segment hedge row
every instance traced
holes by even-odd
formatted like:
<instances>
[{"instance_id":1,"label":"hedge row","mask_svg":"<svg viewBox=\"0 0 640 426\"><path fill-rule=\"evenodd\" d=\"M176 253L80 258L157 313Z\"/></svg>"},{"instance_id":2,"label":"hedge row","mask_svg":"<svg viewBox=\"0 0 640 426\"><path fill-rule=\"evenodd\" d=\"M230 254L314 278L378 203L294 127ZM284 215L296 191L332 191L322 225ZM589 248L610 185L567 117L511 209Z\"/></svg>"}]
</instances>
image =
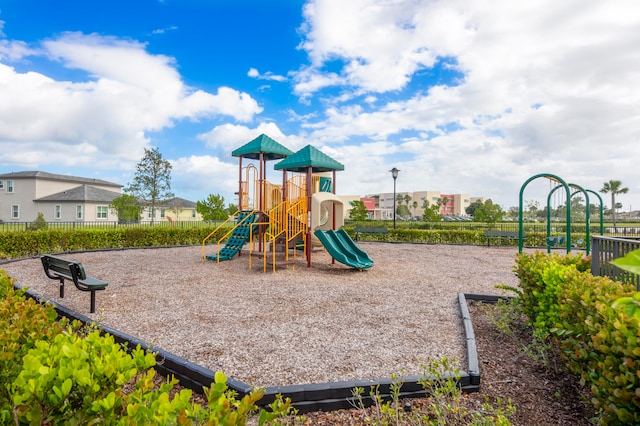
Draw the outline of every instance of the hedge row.
<instances>
[{"instance_id":1,"label":"hedge row","mask_svg":"<svg viewBox=\"0 0 640 426\"><path fill-rule=\"evenodd\" d=\"M612 281L610 278L593 276L587 271L590 260L572 256L549 255L538 252L534 254L520 254L517 259L515 270L523 290L522 299L525 311L537 329L553 338L562 353L569 371L581 378L581 382L590 387L594 406L599 410L606 424L615 425L640 424L640 324L638 319L627 315L623 309L613 309L612 303L622 297L629 297L635 293L635 286Z\"/></svg>"},{"instance_id":2,"label":"hedge row","mask_svg":"<svg viewBox=\"0 0 640 426\"><path fill-rule=\"evenodd\" d=\"M0 259L21 258L40 254L82 250L93 250L111 248L127 248L157 246L199 245L216 228L148 227L142 228L68 230L39 230L28 232L18 231L0 233ZM358 234L359 240L418 243L478 245L488 244L482 230L447 230L389 229L387 234ZM545 245L546 233L526 233L525 246L541 247ZM519 241L511 239L492 239L491 245L517 246ZM225 235L231 228L218 229L208 241L212 243ZM344 228L355 239L354 228ZM585 236L575 235L576 240Z\"/></svg>"},{"instance_id":3,"label":"hedge row","mask_svg":"<svg viewBox=\"0 0 640 426\"><path fill-rule=\"evenodd\" d=\"M89 250L111 248L123 248L157 246L170 246L200 244L215 228L149 227L143 228L68 230L41 230L29 232L8 232L0 233L0 259L27 257L45 253L51 253L80 250ZM229 229L217 230L216 234L208 241L215 242L225 234Z\"/></svg>"},{"instance_id":4,"label":"hedge row","mask_svg":"<svg viewBox=\"0 0 640 426\"><path fill-rule=\"evenodd\" d=\"M480 245L487 244L487 239L484 235L485 228L477 230L451 230L441 229L433 230L411 229L388 229L387 234L359 233L357 239L367 241L382 241L416 243L447 244ZM524 243L526 246L539 247L546 246L546 233L540 232L530 232L525 234L525 239ZM497 239L495 238L490 241L490 245L518 246L518 239ZM354 228L345 228L352 238L356 237ZM576 241L579 239L585 239L584 235L575 234L573 237Z\"/></svg>"},{"instance_id":5,"label":"hedge row","mask_svg":"<svg viewBox=\"0 0 640 426\"><path fill-rule=\"evenodd\" d=\"M78 322L58 321L55 310L49 305L40 305L21 291L14 290L13 283L4 271L0 271L0 424L61 424L142 425L146 424L183 425L213 424L218 425L244 425L250 414L257 411L256 402L262 398L264 390L255 390L238 401L228 388L224 374L217 372L212 386L203 390L207 399L206 407L192 401L192 391L188 389L177 390L177 380L171 378L160 385L155 384L155 355L144 351L139 347L128 351L114 341L113 336L88 327L83 329ZM269 423L291 411L290 402L280 398L270 405L271 412L261 410L257 424Z\"/></svg>"}]
</instances>

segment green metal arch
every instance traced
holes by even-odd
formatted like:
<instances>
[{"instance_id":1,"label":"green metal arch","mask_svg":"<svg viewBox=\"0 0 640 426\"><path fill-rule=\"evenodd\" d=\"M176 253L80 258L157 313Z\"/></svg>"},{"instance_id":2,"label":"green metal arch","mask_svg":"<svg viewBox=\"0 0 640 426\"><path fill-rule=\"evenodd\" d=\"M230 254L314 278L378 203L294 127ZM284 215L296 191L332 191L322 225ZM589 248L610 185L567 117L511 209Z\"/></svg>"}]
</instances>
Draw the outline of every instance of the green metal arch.
<instances>
[{"instance_id":1,"label":"green metal arch","mask_svg":"<svg viewBox=\"0 0 640 426\"><path fill-rule=\"evenodd\" d=\"M568 183L569 187L576 188L585 195L586 209L586 220L587 224L586 229L586 255L590 254L591 245L590 208L590 199L588 193L594 194L598 199L600 203L599 210L599 231L600 235L604 235L603 208L603 201L600 195L596 192L590 189L585 189L576 184ZM550 200L553 193L562 187L558 186L553 189L549 192L547 200L547 237L550 237ZM547 252L550 252L550 247L548 243L547 248ZM571 194L572 198L578 191Z\"/></svg>"},{"instance_id":2,"label":"green metal arch","mask_svg":"<svg viewBox=\"0 0 640 426\"><path fill-rule=\"evenodd\" d=\"M551 246L549 242L549 239L551 231L551 196L559 189L563 187L557 186L549 192L547 199L547 233L546 237L547 245L547 252L550 253L551 251ZM585 196L586 201L586 205L589 206L589 197L585 190L581 186L571 183L566 184L571 188L579 189L577 191L571 194L569 199L567 199L567 206L570 206L570 200L573 196L579 192L582 192ZM586 254L588 255L590 252L590 212L587 206L586 217L587 226L586 233Z\"/></svg>"},{"instance_id":3,"label":"green metal arch","mask_svg":"<svg viewBox=\"0 0 640 426\"><path fill-rule=\"evenodd\" d=\"M588 192L594 194L598 198L600 203L599 210L599 218L600 216L599 225L599 229L600 235L604 235L604 227L603 214L604 212L603 201L600 195L596 192L592 190L588 189L585 190Z\"/></svg>"},{"instance_id":4,"label":"green metal arch","mask_svg":"<svg viewBox=\"0 0 640 426\"><path fill-rule=\"evenodd\" d=\"M543 173L532 176L524 182L520 189L519 196L519 252L521 253L523 249L524 243L523 209L523 196L526 186L532 181L538 178L548 178L556 181L562 184L566 192L566 199L570 200L571 196L569 185L561 178L556 175L547 173ZM566 247L567 253L571 253L571 221L570 202L567 205L566 213L567 217L566 222L567 222L566 233Z\"/></svg>"}]
</instances>

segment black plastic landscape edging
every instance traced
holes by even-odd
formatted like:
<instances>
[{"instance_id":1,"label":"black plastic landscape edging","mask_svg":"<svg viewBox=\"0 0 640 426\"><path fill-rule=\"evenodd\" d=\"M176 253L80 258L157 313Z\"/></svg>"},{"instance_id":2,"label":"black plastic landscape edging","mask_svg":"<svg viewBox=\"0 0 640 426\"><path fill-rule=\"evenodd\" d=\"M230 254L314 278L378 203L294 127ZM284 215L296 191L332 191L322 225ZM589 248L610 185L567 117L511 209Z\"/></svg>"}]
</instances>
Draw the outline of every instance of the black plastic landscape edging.
<instances>
[{"instance_id":1,"label":"black plastic landscape edging","mask_svg":"<svg viewBox=\"0 0 640 426\"><path fill-rule=\"evenodd\" d=\"M429 378L422 375L412 375L393 380L389 378L381 378L370 380L359 380L266 387L264 397L257 403L263 407L274 401L278 394L291 399L293 405L301 414L314 411L327 411L354 408L356 403L368 406L375 402L369 394L370 389L375 389L378 396L384 399L390 399L393 384L402 381L400 397L417 397L424 396L425 392L420 382ZM40 295L27 290L24 294L42 303L50 303L59 315L88 324L92 323L105 332L113 335L115 340L129 349L139 346L143 349L156 354L157 364L154 368L160 374L166 377L173 376L179 380L180 384L197 392L202 392L202 387L209 387L214 380L215 372L136 338L94 321L88 317L73 311ZM479 392L481 379L480 366L472 321L466 300L481 301L487 303L494 303L505 297L494 295L459 293L458 298L464 330L467 356L467 371L460 371L458 384L464 393ZM255 388L232 378L227 378L227 385L238 393L239 397L249 394ZM354 400L354 388L363 388L365 392L358 401ZM18 284L13 284L18 289L23 288ZM453 373L449 373L449 377L454 377Z\"/></svg>"}]
</instances>

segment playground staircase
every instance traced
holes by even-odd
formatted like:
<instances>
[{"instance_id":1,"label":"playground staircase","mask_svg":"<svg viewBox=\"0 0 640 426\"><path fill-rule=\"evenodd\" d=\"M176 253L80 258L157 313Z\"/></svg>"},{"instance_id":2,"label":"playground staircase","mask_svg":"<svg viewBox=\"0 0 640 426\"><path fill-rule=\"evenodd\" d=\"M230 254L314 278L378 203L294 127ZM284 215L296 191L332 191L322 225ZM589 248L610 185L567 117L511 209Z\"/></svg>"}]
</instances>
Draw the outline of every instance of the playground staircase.
<instances>
[{"instance_id":1,"label":"playground staircase","mask_svg":"<svg viewBox=\"0 0 640 426\"><path fill-rule=\"evenodd\" d=\"M260 250L250 252L251 257L259 258L263 263L264 271L270 266L275 273L277 266L287 266L296 264L294 258L296 252L304 253L305 245L306 225L303 219L307 218L306 209L306 199L292 203L286 201L271 209L266 215L267 232L264 233L261 248Z\"/></svg>"},{"instance_id":2,"label":"playground staircase","mask_svg":"<svg viewBox=\"0 0 640 426\"><path fill-rule=\"evenodd\" d=\"M221 249L219 248L218 253L213 255L207 255L205 259L221 261L229 260L237 254L250 239L252 232L255 232L256 228L256 222L258 219L258 213L254 211L243 211L237 213L237 224L233 229L225 244Z\"/></svg>"}]
</instances>

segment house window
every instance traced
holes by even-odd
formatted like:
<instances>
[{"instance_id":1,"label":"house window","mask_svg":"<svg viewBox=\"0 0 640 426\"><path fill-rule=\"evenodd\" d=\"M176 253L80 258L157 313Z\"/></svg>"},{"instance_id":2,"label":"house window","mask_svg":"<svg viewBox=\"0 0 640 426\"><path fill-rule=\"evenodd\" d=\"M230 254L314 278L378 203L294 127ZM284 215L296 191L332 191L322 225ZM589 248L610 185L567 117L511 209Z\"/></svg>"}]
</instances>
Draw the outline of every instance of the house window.
<instances>
[{"instance_id":1,"label":"house window","mask_svg":"<svg viewBox=\"0 0 640 426\"><path fill-rule=\"evenodd\" d=\"M166 209L161 209L160 212L160 216L161 218L165 218L166 216Z\"/></svg>"},{"instance_id":2,"label":"house window","mask_svg":"<svg viewBox=\"0 0 640 426\"><path fill-rule=\"evenodd\" d=\"M197 210L193 209L190 211L192 212L191 217L195 219L196 217L196 211Z\"/></svg>"},{"instance_id":3,"label":"house window","mask_svg":"<svg viewBox=\"0 0 640 426\"><path fill-rule=\"evenodd\" d=\"M55 205L54 210L54 218L58 220L62 219L61 218L61 205Z\"/></svg>"},{"instance_id":4,"label":"house window","mask_svg":"<svg viewBox=\"0 0 640 426\"><path fill-rule=\"evenodd\" d=\"M76 208L76 219L81 220L83 219L83 206L81 205L77 205Z\"/></svg>"},{"instance_id":5,"label":"house window","mask_svg":"<svg viewBox=\"0 0 640 426\"><path fill-rule=\"evenodd\" d=\"M149 220L153 219L153 208L148 208L147 211L147 217Z\"/></svg>"},{"instance_id":6,"label":"house window","mask_svg":"<svg viewBox=\"0 0 640 426\"><path fill-rule=\"evenodd\" d=\"M19 219L19 205L12 205L11 208L11 215L12 219Z\"/></svg>"},{"instance_id":7,"label":"house window","mask_svg":"<svg viewBox=\"0 0 640 426\"><path fill-rule=\"evenodd\" d=\"M4 180L0 180L0 190L3 190L4 188Z\"/></svg>"},{"instance_id":8,"label":"house window","mask_svg":"<svg viewBox=\"0 0 640 426\"><path fill-rule=\"evenodd\" d=\"M108 210L108 206L102 205L100 205L96 207L96 218L99 219L107 219L108 215L107 208Z\"/></svg>"},{"instance_id":9,"label":"house window","mask_svg":"<svg viewBox=\"0 0 640 426\"><path fill-rule=\"evenodd\" d=\"M8 180L7 183L7 192L9 193L13 193L14 191L14 181L12 180Z\"/></svg>"}]
</instances>

